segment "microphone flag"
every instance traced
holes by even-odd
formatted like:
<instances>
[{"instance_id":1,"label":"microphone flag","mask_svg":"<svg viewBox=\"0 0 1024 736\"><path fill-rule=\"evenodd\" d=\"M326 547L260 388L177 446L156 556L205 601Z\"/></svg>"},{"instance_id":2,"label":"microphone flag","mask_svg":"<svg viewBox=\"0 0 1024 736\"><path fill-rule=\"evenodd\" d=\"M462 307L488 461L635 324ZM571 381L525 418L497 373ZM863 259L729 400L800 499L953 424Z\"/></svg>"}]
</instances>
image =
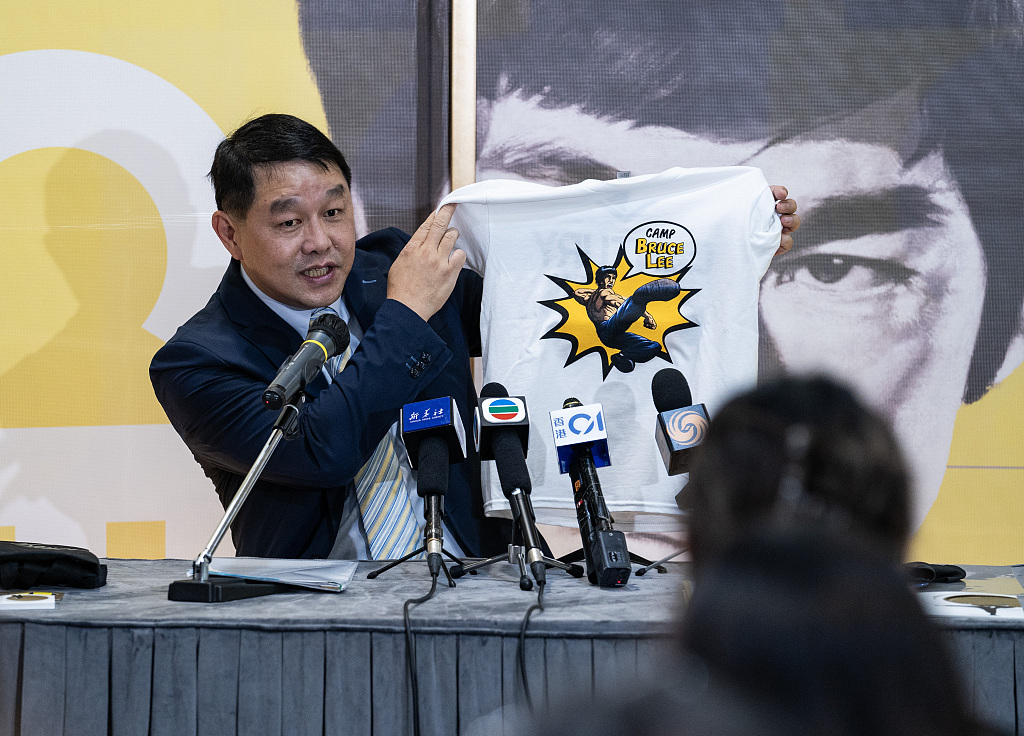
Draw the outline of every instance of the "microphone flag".
<instances>
[{"instance_id":1,"label":"microphone flag","mask_svg":"<svg viewBox=\"0 0 1024 736\"><path fill-rule=\"evenodd\" d=\"M595 467L603 467L611 465L608 449L607 436L602 405L598 403L560 409L549 412L551 428L558 457L560 474L569 473L569 466L574 457L574 446L586 443L592 443L590 449Z\"/></svg>"},{"instance_id":2,"label":"microphone flag","mask_svg":"<svg viewBox=\"0 0 1024 736\"><path fill-rule=\"evenodd\" d=\"M702 443L708 428L708 414L704 403L661 412L657 416L657 424L655 433L657 444L669 476L688 472L691 464L692 453L686 452Z\"/></svg>"},{"instance_id":3,"label":"microphone flag","mask_svg":"<svg viewBox=\"0 0 1024 736\"><path fill-rule=\"evenodd\" d=\"M403 405L400 418L400 429L411 463L416 468L419 443L427 436L439 436L446 440L451 452L451 462L463 461L467 456L466 434L456 402L450 397L442 397Z\"/></svg>"}]
</instances>

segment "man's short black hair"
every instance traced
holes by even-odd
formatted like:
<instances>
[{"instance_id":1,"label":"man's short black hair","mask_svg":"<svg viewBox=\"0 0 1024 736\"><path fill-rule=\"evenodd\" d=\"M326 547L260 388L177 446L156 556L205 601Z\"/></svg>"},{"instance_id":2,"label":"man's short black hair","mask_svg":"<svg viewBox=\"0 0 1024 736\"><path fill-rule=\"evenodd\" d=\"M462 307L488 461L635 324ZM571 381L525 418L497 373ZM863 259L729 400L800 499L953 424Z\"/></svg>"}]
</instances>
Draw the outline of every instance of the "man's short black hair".
<instances>
[{"instance_id":1,"label":"man's short black hair","mask_svg":"<svg viewBox=\"0 0 1024 736\"><path fill-rule=\"evenodd\" d=\"M217 208L243 218L248 212L255 200L255 174L260 167L292 161L304 161L316 164L326 170L333 164L339 169L351 187L351 171L343 155L325 134L309 123L294 116L285 114L266 114L245 123L218 145L209 175L214 186Z\"/></svg>"},{"instance_id":2,"label":"man's short black hair","mask_svg":"<svg viewBox=\"0 0 1024 736\"><path fill-rule=\"evenodd\" d=\"M617 278L617 271L615 267L611 266L600 266L596 272L595 281L599 286L606 277L613 277Z\"/></svg>"}]
</instances>

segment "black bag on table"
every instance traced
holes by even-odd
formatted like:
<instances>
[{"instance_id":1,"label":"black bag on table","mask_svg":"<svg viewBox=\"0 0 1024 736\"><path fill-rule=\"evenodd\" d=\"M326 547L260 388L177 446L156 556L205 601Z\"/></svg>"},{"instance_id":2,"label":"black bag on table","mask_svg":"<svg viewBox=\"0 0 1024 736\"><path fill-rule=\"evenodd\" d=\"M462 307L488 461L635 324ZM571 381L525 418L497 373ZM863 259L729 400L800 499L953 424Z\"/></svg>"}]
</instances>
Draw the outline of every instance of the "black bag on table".
<instances>
[{"instance_id":1,"label":"black bag on table","mask_svg":"<svg viewBox=\"0 0 1024 736\"><path fill-rule=\"evenodd\" d=\"M28 589L46 586L67 586L81 588L97 588L106 585L107 566L101 564L94 554L83 548L22 542L0 541L0 589Z\"/></svg>"},{"instance_id":2,"label":"black bag on table","mask_svg":"<svg viewBox=\"0 0 1024 736\"><path fill-rule=\"evenodd\" d=\"M904 569L913 581L923 583L953 583L963 580L967 573L963 568L955 565L926 563L922 562L909 562L904 565Z\"/></svg>"}]
</instances>

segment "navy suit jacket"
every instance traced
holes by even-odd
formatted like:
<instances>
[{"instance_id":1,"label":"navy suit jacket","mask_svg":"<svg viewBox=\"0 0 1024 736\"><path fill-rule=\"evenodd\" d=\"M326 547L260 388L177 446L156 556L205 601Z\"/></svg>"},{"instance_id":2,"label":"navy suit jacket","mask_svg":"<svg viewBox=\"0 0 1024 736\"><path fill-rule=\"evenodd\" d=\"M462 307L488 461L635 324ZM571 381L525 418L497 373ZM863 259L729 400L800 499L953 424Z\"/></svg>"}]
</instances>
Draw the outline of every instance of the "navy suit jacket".
<instances>
[{"instance_id":1,"label":"navy suit jacket","mask_svg":"<svg viewBox=\"0 0 1024 736\"><path fill-rule=\"evenodd\" d=\"M353 266L344 288L345 300L365 333L347 368L331 384L321 375L306 387L311 399L301 410L296 438L281 442L231 527L237 555L295 558L326 557L335 542L346 494L355 492L351 480L398 417L402 404L443 396L454 397L471 438L472 412L476 399L469 363L470 353L479 355L480 277L465 269L450 299L427 323L403 304L386 298L387 270L410 236L394 228L374 233L358 241ZM265 409L261 396L283 362L297 350L303 338L263 303L243 281L239 261L232 261L210 302L179 329L153 359L150 372L156 395L172 424L215 485L223 505L228 505L270 434L278 413ZM507 543L506 525L483 517L478 457L470 448L471 458L451 467L449 488L445 499L446 523L467 555L498 555Z\"/></svg>"}]
</instances>

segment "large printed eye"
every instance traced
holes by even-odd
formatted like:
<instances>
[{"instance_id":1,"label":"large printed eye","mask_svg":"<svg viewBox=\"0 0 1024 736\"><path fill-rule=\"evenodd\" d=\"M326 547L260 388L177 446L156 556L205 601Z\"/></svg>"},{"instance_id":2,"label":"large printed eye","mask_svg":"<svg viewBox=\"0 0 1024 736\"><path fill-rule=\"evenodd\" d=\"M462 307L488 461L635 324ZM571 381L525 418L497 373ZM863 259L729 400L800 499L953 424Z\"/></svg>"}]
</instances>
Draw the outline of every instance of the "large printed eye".
<instances>
[{"instance_id":1,"label":"large printed eye","mask_svg":"<svg viewBox=\"0 0 1024 736\"><path fill-rule=\"evenodd\" d=\"M896 260L867 258L859 256L823 253L785 258L771 268L775 278L774 287L792 283L818 288L830 287L848 292L864 291L906 284L917 273Z\"/></svg>"}]
</instances>

